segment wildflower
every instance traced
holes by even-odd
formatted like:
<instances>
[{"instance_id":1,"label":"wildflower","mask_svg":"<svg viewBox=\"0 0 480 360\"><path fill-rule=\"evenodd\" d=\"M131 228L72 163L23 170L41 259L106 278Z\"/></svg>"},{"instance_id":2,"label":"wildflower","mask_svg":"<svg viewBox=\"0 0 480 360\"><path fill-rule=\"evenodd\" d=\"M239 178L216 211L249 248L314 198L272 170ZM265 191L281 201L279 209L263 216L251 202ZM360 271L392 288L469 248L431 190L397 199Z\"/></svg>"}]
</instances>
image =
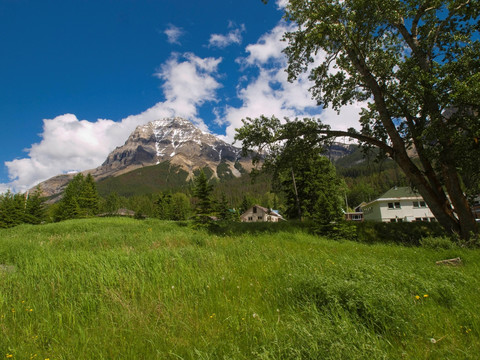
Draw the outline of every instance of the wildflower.
<instances>
[{"instance_id":1,"label":"wildflower","mask_svg":"<svg viewBox=\"0 0 480 360\"><path fill-rule=\"evenodd\" d=\"M254 317L252 318L256 318L259 316L255 313L254 312L252 316Z\"/></svg>"},{"instance_id":2,"label":"wildflower","mask_svg":"<svg viewBox=\"0 0 480 360\"><path fill-rule=\"evenodd\" d=\"M430 339L431 343L435 344L435 343L438 341L433 338Z\"/></svg>"},{"instance_id":3,"label":"wildflower","mask_svg":"<svg viewBox=\"0 0 480 360\"><path fill-rule=\"evenodd\" d=\"M417 295L416 294L415 299L419 300L421 298L419 297L421 296Z\"/></svg>"},{"instance_id":4,"label":"wildflower","mask_svg":"<svg viewBox=\"0 0 480 360\"><path fill-rule=\"evenodd\" d=\"M6 357L7 358L12 358L13 356L13 354L8 354L7 352Z\"/></svg>"},{"instance_id":5,"label":"wildflower","mask_svg":"<svg viewBox=\"0 0 480 360\"><path fill-rule=\"evenodd\" d=\"M13 308L11 309L12 313L15 313L15 309Z\"/></svg>"},{"instance_id":6,"label":"wildflower","mask_svg":"<svg viewBox=\"0 0 480 360\"><path fill-rule=\"evenodd\" d=\"M428 294L424 294L423 296L424 298L428 298L430 296Z\"/></svg>"},{"instance_id":7,"label":"wildflower","mask_svg":"<svg viewBox=\"0 0 480 360\"><path fill-rule=\"evenodd\" d=\"M211 316L210 314L210 319L213 319L215 317L215 313L214 312Z\"/></svg>"}]
</instances>

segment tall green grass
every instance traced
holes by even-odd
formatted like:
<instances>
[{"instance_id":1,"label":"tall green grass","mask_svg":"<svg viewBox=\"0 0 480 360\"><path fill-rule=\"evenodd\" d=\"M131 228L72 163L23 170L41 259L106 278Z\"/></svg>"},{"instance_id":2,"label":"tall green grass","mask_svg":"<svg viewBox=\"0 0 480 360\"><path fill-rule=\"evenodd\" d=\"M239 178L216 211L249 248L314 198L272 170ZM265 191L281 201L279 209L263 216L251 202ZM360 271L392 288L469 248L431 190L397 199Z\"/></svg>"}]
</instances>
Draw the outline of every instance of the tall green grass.
<instances>
[{"instance_id":1,"label":"tall green grass","mask_svg":"<svg viewBox=\"0 0 480 360\"><path fill-rule=\"evenodd\" d=\"M312 236L299 229L288 230L271 224L271 230L232 235L215 235L192 229L185 224L152 220L140 221L130 219L105 218L71 221L41 226L24 226L0 231L0 357L18 359L344 359L477 359L480 352L480 299L479 295L480 251L455 248L440 250L384 245L368 245L346 241L340 242ZM461 256L464 265L456 267L435 265L435 260Z\"/></svg>"}]
</instances>

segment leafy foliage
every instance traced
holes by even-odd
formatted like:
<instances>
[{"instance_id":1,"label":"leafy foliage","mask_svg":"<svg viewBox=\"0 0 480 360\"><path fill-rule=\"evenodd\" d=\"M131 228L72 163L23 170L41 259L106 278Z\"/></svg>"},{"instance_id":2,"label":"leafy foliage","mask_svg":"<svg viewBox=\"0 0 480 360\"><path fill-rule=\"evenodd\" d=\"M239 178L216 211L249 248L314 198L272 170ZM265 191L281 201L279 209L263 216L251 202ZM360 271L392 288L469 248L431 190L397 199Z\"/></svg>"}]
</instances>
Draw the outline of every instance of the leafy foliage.
<instances>
[{"instance_id":1,"label":"leafy foliage","mask_svg":"<svg viewBox=\"0 0 480 360\"><path fill-rule=\"evenodd\" d=\"M478 192L478 175L480 171L479 121L480 107L480 55L479 21L480 7L479 1L447 0L434 1L366 0L329 1L289 0L284 18L298 25L297 30L286 33L288 65L287 71L291 82L307 71L313 83L311 93L320 106L330 106L337 110L349 103L356 101L367 102L360 121L361 131L334 131L320 125L312 132L320 137L350 136L369 146L375 146L396 161L412 184L423 196L435 216L447 231L460 233L462 237L468 238L470 233L478 231L464 191ZM278 139L278 133L269 132L269 125L265 125L265 132L260 134L268 141L267 135Z\"/></svg>"},{"instance_id":2,"label":"leafy foliage","mask_svg":"<svg viewBox=\"0 0 480 360\"><path fill-rule=\"evenodd\" d=\"M238 129L235 139L242 141L242 151L246 153L255 152L263 155L263 168L272 172L278 189L285 192L286 196L287 214L290 218L300 218L314 219L319 224L325 225L341 219L342 215L342 192L345 191L344 185L337 176L334 168L329 159L321 155L324 150L316 134L319 124L315 121L307 119L292 122L287 119L283 124L275 116L268 118L263 116L257 119L247 118L242 128ZM260 161L259 156L253 161Z\"/></svg>"}]
</instances>

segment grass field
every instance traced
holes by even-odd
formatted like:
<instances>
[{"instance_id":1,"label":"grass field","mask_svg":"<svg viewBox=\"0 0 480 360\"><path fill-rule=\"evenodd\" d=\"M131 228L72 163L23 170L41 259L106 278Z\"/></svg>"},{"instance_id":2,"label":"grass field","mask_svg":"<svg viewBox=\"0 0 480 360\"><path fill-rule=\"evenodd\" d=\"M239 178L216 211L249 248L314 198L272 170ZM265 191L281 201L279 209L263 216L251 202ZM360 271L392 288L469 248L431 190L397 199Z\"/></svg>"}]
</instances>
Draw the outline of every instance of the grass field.
<instances>
[{"instance_id":1,"label":"grass field","mask_svg":"<svg viewBox=\"0 0 480 360\"><path fill-rule=\"evenodd\" d=\"M277 231L273 223L271 230L263 233L228 236L212 235L181 223L113 218L102 218L0 230L0 358L25 359L367 359L478 359L480 352L480 251L455 248L443 250L385 245L367 245L346 241L335 241L306 234L297 229ZM437 266L435 261L459 256L463 259L463 266Z\"/></svg>"}]
</instances>

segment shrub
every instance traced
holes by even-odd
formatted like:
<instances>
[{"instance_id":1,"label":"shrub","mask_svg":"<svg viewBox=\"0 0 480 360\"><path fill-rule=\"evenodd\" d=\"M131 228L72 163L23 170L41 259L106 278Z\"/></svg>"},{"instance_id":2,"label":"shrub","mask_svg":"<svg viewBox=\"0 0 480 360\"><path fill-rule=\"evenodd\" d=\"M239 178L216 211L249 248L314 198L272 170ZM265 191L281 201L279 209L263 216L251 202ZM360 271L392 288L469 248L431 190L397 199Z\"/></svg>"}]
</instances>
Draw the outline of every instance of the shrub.
<instances>
[{"instance_id":1,"label":"shrub","mask_svg":"<svg viewBox=\"0 0 480 360\"><path fill-rule=\"evenodd\" d=\"M436 250L441 249L451 249L455 247L455 245L450 238L449 238L445 236L438 237L434 236L429 236L422 238L420 241L420 245L425 248L434 249Z\"/></svg>"},{"instance_id":2,"label":"shrub","mask_svg":"<svg viewBox=\"0 0 480 360\"><path fill-rule=\"evenodd\" d=\"M430 237L438 237L445 236L445 233L439 223L433 222L413 222L397 223L375 222L365 222L357 224L357 237L358 241L366 243L374 243L378 242L391 243L413 246L419 246L421 238Z\"/></svg>"}]
</instances>

